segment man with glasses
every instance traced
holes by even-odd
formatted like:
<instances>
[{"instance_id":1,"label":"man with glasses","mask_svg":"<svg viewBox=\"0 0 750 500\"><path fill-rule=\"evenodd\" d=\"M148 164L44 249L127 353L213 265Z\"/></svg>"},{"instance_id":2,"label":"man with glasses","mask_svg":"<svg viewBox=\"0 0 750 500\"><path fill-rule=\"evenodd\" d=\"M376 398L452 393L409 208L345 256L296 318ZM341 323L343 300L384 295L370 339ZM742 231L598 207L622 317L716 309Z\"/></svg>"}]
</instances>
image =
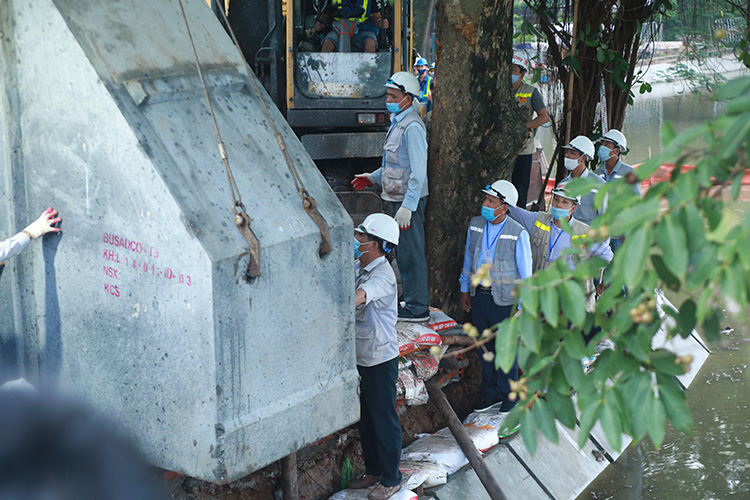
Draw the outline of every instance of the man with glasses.
<instances>
[{"instance_id":1,"label":"man with glasses","mask_svg":"<svg viewBox=\"0 0 750 500\"><path fill-rule=\"evenodd\" d=\"M507 180L499 180L481 190L485 195L480 215L472 218L468 229L463 268L460 278L461 305L465 312L471 312L473 325L481 332L491 328L511 315L515 301L513 291L518 281L530 277L532 273L532 254L528 232L517 222L507 216L509 208L517 203L518 193L515 187ZM509 412L516 403L507 397L511 392L509 380L518 380L518 363L517 358L508 374L496 368L494 360L495 342L493 338L484 345L484 349L479 351L483 373L480 389L482 400L474 409L477 413L496 408L501 412ZM483 267L489 268L489 278L474 286L470 277Z\"/></svg>"},{"instance_id":2,"label":"man with glasses","mask_svg":"<svg viewBox=\"0 0 750 500\"><path fill-rule=\"evenodd\" d=\"M390 113L391 126L387 134L381 168L371 173L357 174L351 183L356 190L360 191L376 182L382 186L382 198L391 203L391 213L400 227L401 233L396 258L400 273L405 305L398 313L399 320L414 322L429 320L429 298L425 252L424 215L428 192L427 173L427 146L425 126L413 104L420 92L420 86L415 76L407 72L397 72L386 82L387 108Z\"/></svg>"}]
</instances>

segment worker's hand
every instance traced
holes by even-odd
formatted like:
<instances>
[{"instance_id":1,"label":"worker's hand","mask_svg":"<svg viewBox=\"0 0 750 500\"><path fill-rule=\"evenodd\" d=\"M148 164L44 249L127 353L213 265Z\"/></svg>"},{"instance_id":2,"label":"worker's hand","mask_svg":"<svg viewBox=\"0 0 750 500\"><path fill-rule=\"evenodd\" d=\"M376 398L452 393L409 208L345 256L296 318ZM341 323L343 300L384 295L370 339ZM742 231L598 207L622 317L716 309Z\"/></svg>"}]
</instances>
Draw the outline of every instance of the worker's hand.
<instances>
[{"instance_id":1,"label":"worker's hand","mask_svg":"<svg viewBox=\"0 0 750 500\"><path fill-rule=\"evenodd\" d=\"M410 226L412 211L402 206L401 206L396 213L395 217L394 217L399 226L401 230L407 229Z\"/></svg>"},{"instance_id":2,"label":"worker's hand","mask_svg":"<svg viewBox=\"0 0 750 500\"><path fill-rule=\"evenodd\" d=\"M461 292L461 305L462 309L466 312L470 312L471 308L471 298L469 293L467 292Z\"/></svg>"},{"instance_id":3,"label":"worker's hand","mask_svg":"<svg viewBox=\"0 0 750 500\"><path fill-rule=\"evenodd\" d=\"M362 174L356 174L354 179L351 182L351 183L355 190L360 191L364 190L365 188L370 186L374 184L374 179L371 173L364 173Z\"/></svg>"},{"instance_id":4,"label":"worker's hand","mask_svg":"<svg viewBox=\"0 0 750 500\"><path fill-rule=\"evenodd\" d=\"M387 29L389 28L389 23L388 19L378 19L375 23L378 28Z\"/></svg>"},{"instance_id":5,"label":"worker's hand","mask_svg":"<svg viewBox=\"0 0 750 500\"><path fill-rule=\"evenodd\" d=\"M32 240L36 239L50 232L59 232L62 230L58 227L54 227L54 224L58 223L62 220L58 215L58 211L52 208L48 208L39 218L24 229L25 232L30 236Z\"/></svg>"}]
</instances>

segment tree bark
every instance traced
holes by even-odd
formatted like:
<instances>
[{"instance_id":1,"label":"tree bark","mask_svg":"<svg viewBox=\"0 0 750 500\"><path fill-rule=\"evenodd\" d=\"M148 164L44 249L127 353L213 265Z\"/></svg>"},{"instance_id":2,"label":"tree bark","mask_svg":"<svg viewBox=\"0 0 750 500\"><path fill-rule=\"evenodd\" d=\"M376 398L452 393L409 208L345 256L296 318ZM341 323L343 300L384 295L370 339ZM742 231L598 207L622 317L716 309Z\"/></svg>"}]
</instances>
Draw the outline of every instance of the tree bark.
<instances>
[{"instance_id":1,"label":"tree bark","mask_svg":"<svg viewBox=\"0 0 750 500\"><path fill-rule=\"evenodd\" d=\"M458 278L461 271L467 227L471 217L479 214L483 195L480 190L487 184L499 179L510 179L515 158L522 146L525 129L524 119L511 93L512 21L513 2L509 0L441 0L437 2L436 25L436 86L433 92L433 109L428 168L429 194L426 222L426 250L429 269L431 302L457 318L463 317L459 303L460 298Z\"/></svg>"}]
</instances>

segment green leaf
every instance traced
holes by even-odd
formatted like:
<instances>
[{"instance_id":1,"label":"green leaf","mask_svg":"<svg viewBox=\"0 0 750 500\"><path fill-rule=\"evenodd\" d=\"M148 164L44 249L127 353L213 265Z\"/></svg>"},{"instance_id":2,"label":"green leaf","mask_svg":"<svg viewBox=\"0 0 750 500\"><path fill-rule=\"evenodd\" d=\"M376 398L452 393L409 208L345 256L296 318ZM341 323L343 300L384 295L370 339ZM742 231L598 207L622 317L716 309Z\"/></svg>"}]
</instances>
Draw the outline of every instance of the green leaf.
<instances>
[{"instance_id":1,"label":"green leaf","mask_svg":"<svg viewBox=\"0 0 750 500\"><path fill-rule=\"evenodd\" d=\"M524 312L534 317L538 317L539 301L539 295L540 293L532 288L531 283L527 284L522 283L516 287L516 291L520 290L521 302L521 306Z\"/></svg>"},{"instance_id":2,"label":"green leaf","mask_svg":"<svg viewBox=\"0 0 750 500\"><path fill-rule=\"evenodd\" d=\"M619 403L616 399L616 393L612 388L606 391L603 405L601 411L601 419L602 428L610 445L615 449L620 450L622 444L621 440L623 429L623 424L620 416L621 410Z\"/></svg>"},{"instance_id":3,"label":"green leaf","mask_svg":"<svg viewBox=\"0 0 750 500\"><path fill-rule=\"evenodd\" d=\"M577 423L575 408L569 394L563 395L556 391L552 390L553 391L548 391L545 397L549 405L555 416L562 424L571 429L575 427Z\"/></svg>"},{"instance_id":4,"label":"green leaf","mask_svg":"<svg viewBox=\"0 0 750 500\"><path fill-rule=\"evenodd\" d=\"M581 331L576 329L569 329L563 331L564 346L563 344L564 351L568 353L572 357L580 360L588 355L584 343Z\"/></svg>"},{"instance_id":5,"label":"green leaf","mask_svg":"<svg viewBox=\"0 0 750 500\"><path fill-rule=\"evenodd\" d=\"M524 311L520 318L520 324L519 326L522 344L534 353L539 353L540 349L542 333L542 325L538 318L533 318Z\"/></svg>"},{"instance_id":6,"label":"green leaf","mask_svg":"<svg viewBox=\"0 0 750 500\"><path fill-rule=\"evenodd\" d=\"M655 254L650 256L655 270L656 270L658 276L666 285L670 290L679 290L681 282L677 277L675 277L667 267L661 255Z\"/></svg>"},{"instance_id":7,"label":"green leaf","mask_svg":"<svg viewBox=\"0 0 750 500\"><path fill-rule=\"evenodd\" d=\"M650 390L646 399L643 410L645 415L646 424L648 429L648 433L655 447L659 448L662 444L665 432L665 412L661 400L656 398L652 390Z\"/></svg>"},{"instance_id":8,"label":"green leaf","mask_svg":"<svg viewBox=\"0 0 750 500\"><path fill-rule=\"evenodd\" d=\"M681 305L679 309L679 314L677 320L677 327L682 337L687 338L695 327L697 321L696 312L697 307L693 299L686 299Z\"/></svg>"},{"instance_id":9,"label":"green leaf","mask_svg":"<svg viewBox=\"0 0 750 500\"><path fill-rule=\"evenodd\" d=\"M680 279L684 278L689 258L687 242L685 231L681 225L676 221L674 217L665 216L659 224L656 233L657 242L663 253L664 257L664 263L671 272Z\"/></svg>"},{"instance_id":10,"label":"green leaf","mask_svg":"<svg viewBox=\"0 0 750 500\"><path fill-rule=\"evenodd\" d=\"M559 315L559 300L557 290L555 287L547 287L541 291L541 307L544 318L547 323L554 327L557 327Z\"/></svg>"},{"instance_id":11,"label":"green leaf","mask_svg":"<svg viewBox=\"0 0 750 500\"><path fill-rule=\"evenodd\" d=\"M516 357L518 342L518 330L519 322L514 316L499 324L495 341L496 352L495 361L495 366L507 373L513 365Z\"/></svg>"},{"instance_id":12,"label":"green leaf","mask_svg":"<svg viewBox=\"0 0 750 500\"><path fill-rule=\"evenodd\" d=\"M722 243L724 242L729 234L740 222L738 215L732 209L725 208L722 213L721 219L719 225L713 230L706 234L706 239L711 242Z\"/></svg>"},{"instance_id":13,"label":"green leaf","mask_svg":"<svg viewBox=\"0 0 750 500\"><path fill-rule=\"evenodd\" d=\"M705 222L698 209L695 205L689 204L683 208L682 213L683 223L686 231L689 249L691 253L698 251L704 244L705 240Z\"/></svg>"},{"instance_id":14,"label":"green leaf","mask_svg":"<svg viewBox=\"0 0 750 500\"><path fill-rule=\"evenodd\" d=\"M715 246L708 244L692 255L690 261L687 271L686 280L686 284L689 289L692 289L704 287L715 273L717 265L717 250Z\"/></svg>"},{"instance_id":15,"label":"green leaf","mask_svg":"<svg viewBox=\"0 0 750 500\"><path fill-rule=\"evenodd\" d=\"M539 397L534 403L531 410L535 417L538 428L539 428L544 436L552 443L557 444L558 442L558 433L554 417L550 411L545 400Z\"/></svg>"},{"instance_id":16,"label":"green leaf","mask_svg":"<svg viewBox=\"0 0 750 500\"><path fill-rule=\"evenodd\" d=\"M524 443L531 456L535 455L537 444L537 431L536 420L529 409L525 409L521 415L521 434Z\"/></svg>"},{"instance_id":17,"label":"green leaf","mask_svg":"<svg viewBox=\"0 0 750 500\"><path fill-rule=\"evenodd\" d=\"M664 407L665 412L667 417L675 428L687 435L692 435L691 431L693 423L690 411L686 403L686 398L685 393L673 377L657 376L658 383L659 395Z\"/></svg>"},{"instance_id":18,"label":"green leaf","mask_svg":"<svg viewBox=\"0 0 750 500\"><path fill-rule=\"evenodd\" d=\"M586 309L585 311L586 298L581 286L576 282L568 280L564 282L562 286L559 287L560 291L560 296L562 304L562 311L573 324L578 326L582 326L586 317Z\"/></svg>"},{"instance_id":19,"label":"green leaf","mask_svg":"<svg viewBox=\"0 0 750 500\"><path fill-rule=\"evenodd\" d=\"M581 410L580 430L578 437L578 442L579 448L583 448L587 440L591 430L595 424L601 411L603 401L598 398L595 402L585 405Z\"/></svg>"},{"instance_id":20,"label":"green leaf","mask_svg":"<svg viewBox=\"0 0 750 500\"><path fill-rule=\"evenodd\" d=\"M571 387L578 390L585 385L585 377L581 363L581 358L572 357L563 350L560 354L558 358L560 361L562 370L568 383L566 388L568 392Z\"/></svg>"},{"instance_id":21,"label":"green leaf","mask_svg":"<svg viewBox=\"0 0 750 500\"><path fill-rule=\"evenodd\" d=\"M660 199L656 197L627 208L617 215L610 228L610 234L624 234L633 229L640 228L645 224L657 218L660 213Z\"/></svg>"},{"instance_id":22,"label":"green leaf","mask_svg":"<svg viewBox=\"0 0 750 500\"><path fill-rule=\"evenodd\" d=\"M661 132L662 142L665 147L677 136L673 123L665 120L663 124Z\"/></svg>"},{"instance_id":23,"label":"green leaf","mask_svg":"<svg viewBox=\"0 0 750 500\"><path fill-rule=\"evenodd\" d=\"M651 244L653 235L651 227L647 225L638 229L626 239L618 253L624 257L623 263L620 269L623 273L626 286L630 288L635 287L643 275L643 269Z\"/></svg>"},{"instance_id":24,"label":"green leaf","mask_svg":"<svg viewBox=\"0 0 750 500\"><path fill-rule=\"evenodd\" d=\"M645 372L634 373L625 384L622 391L623 399L628 407L631 417L633 436L636 441L641 439L645 436L647 429L643 404L651 390L651 378L649 374Z\"/></svg>"},{"instance_id":25,"label":"green leaf","mask_svg":"<svg viewBox=\"0 0 750 500\"><path fill-rule=\"evenodd\" d=\"M660 372L669 375L681 375L685 373L682 365L676 363L676 356L671 352L664 349L658 349L651 354L651 361L654 367Z\"/></svg>"}]
</instances>

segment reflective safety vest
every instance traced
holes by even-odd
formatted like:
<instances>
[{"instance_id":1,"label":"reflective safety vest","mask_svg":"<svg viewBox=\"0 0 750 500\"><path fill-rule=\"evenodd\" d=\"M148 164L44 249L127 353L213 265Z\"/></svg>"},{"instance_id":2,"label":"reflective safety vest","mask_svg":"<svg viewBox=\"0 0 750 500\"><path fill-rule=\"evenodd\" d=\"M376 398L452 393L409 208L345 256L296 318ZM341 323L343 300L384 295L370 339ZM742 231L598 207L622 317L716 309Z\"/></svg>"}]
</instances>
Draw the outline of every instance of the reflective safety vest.
<instances>
[{"instance_id":1,"label":"reflective safety vest","mask_svg":"<svg viewBox=\"0 0 750 500\"><path fill-rule=\"evenodd\" d=\"M517 282L521 280L516 259L516 247L520 234L525 229L517 222L507 215L505 225L498 237L492 262L491 276L492 280L491 290L494 303L501 306L512 305L515 301L513 291ZM481 254L482 240L485 228L489 224L482 216L476 216L471 219L469 228L470 232L469 250L472 261L470 272L474 274L477 270ZM470 295L474 297L477 287L470 285Z\"/></svg>"},{"instance_id":2,"label":"reflective safety vest","mask_svg":"<svg viewBox=\"0 0 750 500\"><path fill-rule=\"evenodd\" d=\"M369 16L369 10L368 8L369 0L363 0L361 7L363 7L364 11L361 17L357 18L349 18L349 20L354 21L360 23L364 22ZM354 0L332 0L332 5L345 7L350 6L360 6L358 1Z\"/></svg>"},{"instance_id":3,"label":"reflective safety vest","mask_svg":"<svg viewBox=\"0 0 750 500\"><path fill-rule=\"evenodd\" d=\"M419 95L418 98L421 102L425 102L428 101L428 96L430 92L431 88L431 83L433 79L432 77L428 76L426 78L426 82L427 82L421 90ZM422 88L421 83L422 83L420 80L420 85Z\"/></svg>"},{"instance_id":4,"label":"reflective safety vest","mask_svg":"<svg viewBox=\"0 0 750 500\"><path fill-rule=\"evenodd\" d=\"M533 229L530 235L530 239L532 255L532 270L534 273L545 268L549 251L549 244L551 232L550 226L554 223L551 213L547 212L539 212ZM571 240L571 244L584 242L589 229L589 226L573 218L569 222L573 233ZM595 308L595 290L592 278L585 282L584 290L586 297L586 302L585 307L588 312L593 312ZM580 255L571 255L575 265L580 261ZM586 256L590 255L586 250Z\"/></svg>"},{"instance_id":5,"label":"reflective safety vest","mask_svg":"<svg viewBox=\"0 0 750 500\"><path fill-rule=\"evenodd\" d=\"M533 93L536 88L522 80L521 84L514 96L519 106L524 112L524 116L527 122L533 118L534 110L531 102ZM523 155L528 154L532 154L534 151L534 143L533 138L536 132L534 129L531 136L526 143L526 146L519 154Z\"/></svg>"}]
</instances>

